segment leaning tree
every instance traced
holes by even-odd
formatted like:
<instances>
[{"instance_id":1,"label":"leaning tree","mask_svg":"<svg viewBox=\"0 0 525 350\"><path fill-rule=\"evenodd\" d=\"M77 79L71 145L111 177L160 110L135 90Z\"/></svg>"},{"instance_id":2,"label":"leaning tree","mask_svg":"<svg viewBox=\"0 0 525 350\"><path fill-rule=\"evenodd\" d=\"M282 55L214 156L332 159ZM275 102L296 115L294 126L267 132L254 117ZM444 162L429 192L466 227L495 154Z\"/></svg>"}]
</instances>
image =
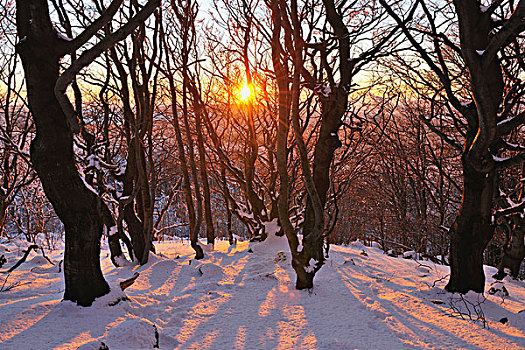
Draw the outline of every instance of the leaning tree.
<instances>
[{"instance_id":1,"label":"leaning tree","mask_svg":"<svg viewBox=\"0 0 525 350\"><path fill-rule=\"evenodd\" d=\"M19 39L16 49L21 58L25 74L29 107L36 126L36 134L30 148L32 163L42 183L45 192L65 228L65 246L64 264L65 286L64 299L72 301L84 306L90 306L94 299L107 293L110 289L102 274L100 266L100 240L103 228L103 217L100 198L86 186L75 165L73 145L73 136L81 131L83 125L82 116L74 110L65 93L66 88L80 70L87 66L103 52L127 36L150 16L159 4L160 0L151 0L124 25L91 47L83 51L70 65L67 69L61 72L61 60L67 55L86 46L87 42L92 42L97 32L109 23L122 4L122 0L114 0L100 17L74 38L67 38L52 25L47 0L16 0L16 20Z\"/></svg>"}]
</instances>

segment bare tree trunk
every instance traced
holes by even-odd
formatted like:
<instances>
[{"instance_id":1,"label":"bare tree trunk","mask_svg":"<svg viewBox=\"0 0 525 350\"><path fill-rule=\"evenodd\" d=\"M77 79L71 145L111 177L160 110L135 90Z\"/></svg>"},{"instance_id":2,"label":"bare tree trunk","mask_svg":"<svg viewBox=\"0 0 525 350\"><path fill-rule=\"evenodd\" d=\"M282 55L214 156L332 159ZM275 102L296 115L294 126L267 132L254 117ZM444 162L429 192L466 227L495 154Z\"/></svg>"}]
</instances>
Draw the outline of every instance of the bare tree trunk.
<instances>
[{"instance_id":1,"label":"bare tree trunk","mask_svg":"<svg viewBox=\"0 0 525 350\"><path fill-rule=\"evenodd\" d=\"M87 306L96 298L109 292L109 287L102 275L100 264L100 241L103 225L98 209L98 196L86 188L76 168L73 151L73 136L61 107L55 96L55 84L59 76L59 62L63 54L56 48L60 45L57 34L50 21L47 0L35 0L33 1L17 1L17 25L21 41L17 48L24 68L30 109L36 124L36 135L31 145L31 160L39 176L46 194L65 227L66 241L64 260L65 288L64 299L76 302L80 305Z\"/></svg>"},{"instance_id":2,"label":"bare tree trunk","mask_svg":"<svg viewBox=\"0 0 525 350\"><path fill-rule=\"evenodd\" d=\"M461 50L470 74L470 82L477 113L476 128L476 136L472 141L468 140L462 159L463 164L464 186L462 204L455 222L451 230L450 262L451 268L451 277L446 287L447 291L465 293L469 291L483 292L485 279L483 268L483 251L495 232L492 220L496 165L491 150L496 140L503 132L497 124L499 116L498 111L503 100L504 84L501 63L497 57L497 52L504 45L504 41L492 34L493 28L490 18L491 14L479 11L479 3L471 0L458 1L454 2L459 21ZM525 20L525 4L521 2L509 21L510 27ZM518 31L506 33L506 27L500 31L509 36L517 35Z\"/></svg>"},{"instance_id":3,"label":"bare tree trunk","mask_svg":"<svg viewBox=\"0 0 525 350\"><path fill-rule=\"evenodd\" d=\"M213 245L215 238L215 231L212 214L211 207L211 198L210 189L207 172L206 158L206 154L204 146L204 140L202 130L202 118L200 114L202 112L197 109L196 112L196 122L197 140L199 155L199 165L200 175L202 182L204 198L204 215L206 226L207 243Z\"/></svg>"},{"instance_id":4,"label":"bare tree trunk","mask_svg":"<svg viewBox=\"0 0 525 350\"><path fill-rule=\"evenodd\" d=\"M23 1L19 0L16 4L17 8L16 22L20 41L17 47L25 73L29 106L36 125L36 135L31 144L31 159L34 167L41 180L45 193L64 225L66 245L64 259L65 290L64 299L74 301L80 305L89 306L95 298L105 294L110 290L102 275L100 264L100 239L102 235L103 221L100 211L98 195L88 189L82 180L75 164L73 148L73 132L79 132L82 126L81 116L74 111L65 93L67 87L81 69L87 66L104 51L128 35L155 10L159 3L155 0L151 1L122 27L107 38L88 49L59 76L59 60L69 52L74 52L92 38L99 29L109 22L120 6L120 1L113 1L106 12L75 38L71 41L60 38L51 22L47 0L35 0Z\"/></svg>"},{"instance_id":5,"label":"bare tree trunk","mask_svg":"<svg viewBox=\"0 0 525 350\"><path fill-rule=\"evenodd\" d=\"M501 261L498 267L498 272L493 277L497 279L502 279L509 274L514 278L518 278L521 265L525 256L525 245L524 241L525 237L525 229L522 224L523 220L518 214L510 219L513 224L508 226L507 238L502 248L502 254ZM510 273L506 271L508 269Z\"/></svg>"},{"instance_id":6,"label":"bare tree trunk","mask_svg":"<svg viewBox=\"0 0 525 350\"><path fill-rule=\"evenodd\" d=\"M464 169L464 180L463 201L456 220L450 230L450 253L449 260L451 268L451 276L446 288L450 292L466 293L470 290L477 292L483 292L485 283L485 277L483 269L483 253L494 233L494 227L491 222L492 218L492 203L494 190L495 172L493 171L488 174L474 170L466 165Z\"/></svg>"},{"instance_id":7,"label":"bare tree trunk","mask_svg":"<svg viewBox=\"0 0 525 350\"><path fill-rule=\"evenodd\" d=\"M195 259L202 259L204 256L203 250L198 243L198 233L196 225L195 210L193 203L193 197L191 191L191 181L187 164L183 141L179 121L178 112L176 107L177 105L175 87L173 80L173 77L168 77L170 84L170 89L172 96L172 103L173 125L175 129L175 135L176 137L181 170L183 175L183 182L185 197L189 220L190 236L191 247L195 250L196 254Z\"/></svg>"},{"instance_id":8,"label":"bare tree trunk","mask_svg":"<svg viewBox=\"0 0 525 350\"><path fill-rule=\"evenodd\" d=\"M7 211L8 207L7 196L0 194L0 237L4 237L4 232L7 216ZM2 191L1 188L0 191Z\"/></svg>"},{"instance_id":9,"label":"bare tree trunk","mask_svg":"<svg viewBox=\"0 0 525 350\"><path fill-rule=\"evenodd\" d=\"M221 173L222 191L224 200L224 204L226 209L227 225L227 231L229 243L232 246L235 242L233 235L232 226L232 214L229 203L229 197L230 197L227 180L226 177L226 171L225 167L221 165Z\"/></svg>"}]
</instances>

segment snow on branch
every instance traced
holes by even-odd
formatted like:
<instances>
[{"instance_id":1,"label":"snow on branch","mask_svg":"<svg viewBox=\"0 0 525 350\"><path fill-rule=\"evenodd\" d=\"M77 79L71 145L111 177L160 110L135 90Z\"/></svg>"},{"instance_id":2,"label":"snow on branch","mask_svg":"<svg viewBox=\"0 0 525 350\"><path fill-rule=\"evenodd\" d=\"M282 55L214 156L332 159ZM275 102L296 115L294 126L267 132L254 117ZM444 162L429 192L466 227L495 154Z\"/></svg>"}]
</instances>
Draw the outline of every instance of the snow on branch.
<instances>
[{"instance_id":1,"label":"snow on branch","mask_svg":"<svg viewBox=\"0 0 525 350\"><path fill-rule=\"evenodd\" d=\"M521 165L522 163L525 159L525 152L521 152L523 153L520 153L515 156L506 158L501 158L493 155L493 159L497 168L507 168L515 166Z\"/></svg>"},{"instance_id":2,"label":"snow on branch","mask_svg":"<svg viewBox=\"0 0 525 350\"><path fill-rule=\"evenodd\" d=\"M496 219L500 217L522 212L525 208L525 201L523 201L519 203L507 208L497 210L494 214L495 219Z\"/></svg>"},{"instance_id":3,"label":"snow on branch","mask_svg":"<svg viewBox=\"0 0 525 350\"><path fill-rule=\"evenodd\" d=\"M513 117L504 120L497 123L497 136L501 136L505 135L509 133L515 128L525 123L525 112L523 112Z\"/></svg>"}]
</instances>

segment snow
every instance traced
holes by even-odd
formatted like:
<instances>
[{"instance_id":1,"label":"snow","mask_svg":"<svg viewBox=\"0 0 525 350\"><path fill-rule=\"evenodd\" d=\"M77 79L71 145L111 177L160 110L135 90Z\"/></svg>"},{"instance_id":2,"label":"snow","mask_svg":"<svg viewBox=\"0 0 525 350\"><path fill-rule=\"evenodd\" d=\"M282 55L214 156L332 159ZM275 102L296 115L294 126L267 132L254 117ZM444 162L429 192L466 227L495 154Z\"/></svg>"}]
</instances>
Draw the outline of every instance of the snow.
<instances>
[{"instance_id":1,"label":"snow","mask_svg":"<svg viewBox=\"0 0 525 350\"><path fill-rule=\"evenodd\" d=\"M265 231L269 236L273 236L280 231L280 227L278 223L278 219L276 218L275 218L271 221L263 222L263 224L265 227Z\"/></svg>"},{"instance_id":2,"label":"snow","mask_svg":"<svg viewBox=\"0 0 525 350\"><path fill-rule=\"evenodd\" d=\"M84 176L82 175L80 175L80 177L82 180L87 189L92 192L96 195L98 196L98 194L92 186L86 181Z\"/></svg>"},{"instance_id":3,"label":"snow","mask_svg":"<svg viewBox=\"0 0 525 350\"><path fill-rule=\"evenodd\" d=\"M238 215L241 217L247 218L248 219L253 220L253 217L254 219L253 213L248 213L244 211L238 210Z\"/></svg>"},{"instance_id":4,"label":"snow","mask_svg":"<svg viewBox=\"0 0 525 350\"><path fill-rule=\"evenodd\" d=\"M403 258L408 259L416 259L417 255L417 253L415 251L411 250L412 251L407 251L403 253Z\"/></svg>"},{"instance_id":5,"label":"snow","mask_svg":"<svg viewBox=\"0 0 525 350\"><path fill-rule=\"evenodd\" d=\"M315 259L311 258L309 261L309 265L304 267L304 270L308 273L312 273L315 269L317 262Z\"/></svg>"},{"instance_id":6,"label":"snow","mask_svg":"<svg viewBox=\"0 0 525 350\"><path fill-rule=\"evenodd\" d=\"M448 268L431 262L388 257L376 248L367 248L367 257L360 254L365 246L362 242L355 242L346 247L331 245L330 257L316 275L312 291L299 291L294 288L295 276L289 259L277 263L273 260L280 250L289 256L285 238L276 236L272 233L266 241L258 243L239 242L234 247L223 241L217 241L213 252L207 254L204 260L196 261L188 242L156 242L157 255L151 255L148 263L142 266L132 264L116 269L110 261L107 245L103 244L101 260L104 275L113 291L97 300L87 309L61 299L64 289L63 274L58 272L58 263L63 257L62 251L46 252L55 265L42 258L40 251L31 252L27 260L9 276L7 284L19 281L24 283L6 292L0 292L0 349L99 349L103 343L110 349L151 349L158 344L160 349L468 349L525 349L525 282L506 278L501 284L488 277L496 272L496 268L486 267L487 291L492 287L508 290L509 296L469 293L464 296L444 292L443 288L447 282ZM9 259L3 269L11 267L22 255L23 244L2 242L2 252ZM136 272L141 273L135 283L123 293L118 286L119 282L132 276ZM267 225L277 230L277 224Z\"/></svg>"},{"instance_id":7,"label":"snow","mask_svg":"<svg viewBox=\"0 0 525 350\"><path fill-rule=\"evenodd\" d=\"M332 92L330 86L329 86L325 84L318 84L316 87L316 88L323 97L329 97L330 93Z\"/></svg>"},{"instance_id":8,"label":"snow","mask_svg":"<svg viewBox=\"0 0 525 350\"><path fill-rule=\"evenodd\" d=\"M68 37L68 36L57 31L56 33L57 33L58 38L66 41L72 41L72 38Z\"/></svg>"},{"instance_id":9,"label":"snow","mask_svg":"<svg viewBox=\"0 0 525 350\"><path fill-rule=\"evenodd\" d=\"M94 154L90 154L86 159L87 163L87 168L90 168L95 169L100 171L100 159Z\"/></svg>"},{"instance_id":10,"label":"snow","mask_svg":"<svg viewBox=\"0 0 525 350\"><path fill-rule=\"evenodd\" d=\"M509 160L511 158L504 158L494 155L492 155L494 161L497 162L501 162Z\"/></svg>"},{"instance_id":11,"label":"snow","mask_svg":"<svg viewBox=\"0 0 525 350\"><path fill-rule=\"evenodd\" d=\"M118 229L116 225L115 226L111 226L109 230L109 236L111 236L117 234L118 234Z\"/></svg>"}]
</instances>

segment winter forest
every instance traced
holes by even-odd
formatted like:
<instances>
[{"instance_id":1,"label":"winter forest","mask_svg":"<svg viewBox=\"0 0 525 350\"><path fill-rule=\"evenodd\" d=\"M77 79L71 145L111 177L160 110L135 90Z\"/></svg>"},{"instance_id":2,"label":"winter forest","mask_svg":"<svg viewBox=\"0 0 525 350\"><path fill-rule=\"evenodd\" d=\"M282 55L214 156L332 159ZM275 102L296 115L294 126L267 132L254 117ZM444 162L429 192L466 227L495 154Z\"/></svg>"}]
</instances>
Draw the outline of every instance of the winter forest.
<instances>
[{"instance_id":1,"label":"winter forest","mask_svg":"<svg viewBox=\"0 0 525 350\"><path fill-rule=\"evenodd\" d=\"M0 349L474 349L525 349L525 122L525 0L0 0Z\"/></svg>"}]
</instances>

